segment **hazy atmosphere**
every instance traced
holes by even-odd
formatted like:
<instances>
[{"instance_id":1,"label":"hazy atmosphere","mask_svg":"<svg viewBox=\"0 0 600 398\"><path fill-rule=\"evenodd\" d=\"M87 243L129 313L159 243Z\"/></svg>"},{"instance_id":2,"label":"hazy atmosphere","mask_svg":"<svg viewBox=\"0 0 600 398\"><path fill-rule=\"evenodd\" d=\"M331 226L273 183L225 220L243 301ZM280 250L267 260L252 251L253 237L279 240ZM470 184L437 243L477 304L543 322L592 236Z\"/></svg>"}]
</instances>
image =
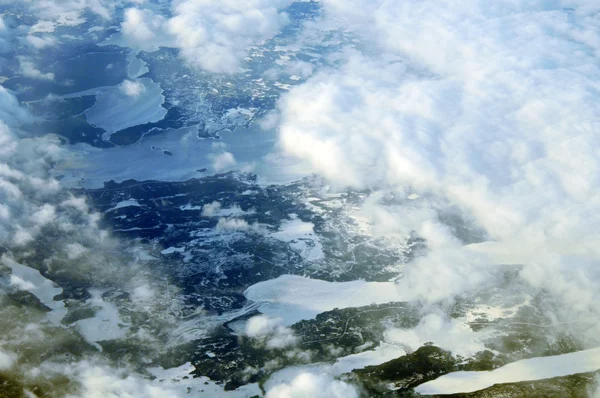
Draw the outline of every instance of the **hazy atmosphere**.
<instances>
[{"instance_id":1,"label":"hazy atmosphere","mask_svg":"<svg viewBox=\"0 0 600 398\"><path fill-rule=\"evenodd\" d=\"M235 398L492 397L600 397L600 189L600 70L600 2L585 0L0 0L0 398L137 398L230 397Z\"/></svg>"}]
</instances>

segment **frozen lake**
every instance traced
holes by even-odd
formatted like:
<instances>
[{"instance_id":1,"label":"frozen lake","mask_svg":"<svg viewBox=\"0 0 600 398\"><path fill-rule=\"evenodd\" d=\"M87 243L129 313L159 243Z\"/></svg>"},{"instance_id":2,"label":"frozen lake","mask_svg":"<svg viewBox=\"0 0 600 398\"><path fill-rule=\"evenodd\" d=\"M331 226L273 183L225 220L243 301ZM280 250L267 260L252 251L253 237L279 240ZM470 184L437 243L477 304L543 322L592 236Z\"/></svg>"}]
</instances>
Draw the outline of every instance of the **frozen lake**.
<instances>
[{"instance_id":1,"label":"frozen lake","mask_svg":"<svg viewBox=\"0 0 600 398\"><path fill-rule=\"evenodd\" d=\"M514 362L494 370L486 372L455 372L442 376L435 380L422 384L414 390L419 393L427 395L434 394L448 394L467 393L482 390L497 384L513 383L538 380L589 372L600 369L600 347L592 349L555 356L533 358Z\"/></svg>"},{"instance_id":2,"label":"frozen lake","mask_svg":"<svg viewBox=\"0 0 600 398\"><path fill-rule=\"evenodd\" d=\"M241 171L258 173L260 183L267 184L288 183L303 177L306 169L298 162L292 159L283 159L273 155L277 136L275 130L265 131L256 125L249 128L239 128L234 131L221 132L222 140L198 139L196 127L171 130L156 135L144 137L131 146L101 149L85 144L77 144L70 147L69 155L53 170L55 174L64 176L60 183L67 187L90 188L102 188L105 181L114 180L118 182L129 179L144 180L181 181L229 171Z\"/></svg>"},{"instance_id":3,"label":"frozen lake","mask_svg":"<svg viewBox=\"0 0 600 398\"><path fill-rule=\"evenodd\" d=\"M292 275L283 275L278 278L258 283L248 288L245 293L246 298L257 303L260 312L274 318L282 318L285 325L290 325L304 319L310 319L315 318L317 314L337 308L341 309L345 308L367 306L371 304L380 304L403 301L402 295L395 283L389 282L366 282L361 280L346 282L331 282Z\"/></svg>"}]
</instances>

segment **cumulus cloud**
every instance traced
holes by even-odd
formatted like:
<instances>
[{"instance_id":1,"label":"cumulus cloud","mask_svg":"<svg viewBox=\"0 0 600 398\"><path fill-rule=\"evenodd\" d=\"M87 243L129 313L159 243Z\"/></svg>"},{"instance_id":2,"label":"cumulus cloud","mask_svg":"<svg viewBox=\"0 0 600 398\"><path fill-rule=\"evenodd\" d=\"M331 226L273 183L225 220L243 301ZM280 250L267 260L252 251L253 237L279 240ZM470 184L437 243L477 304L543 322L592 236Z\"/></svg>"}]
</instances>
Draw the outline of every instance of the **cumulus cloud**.
<instances>
[{"instance_id":1,"label":"cumulus cloud","mask_svg":"<svg viewBox=\"0 0 600 398\"><path fill-rule=\"evenodd\" d=\"M10 49L10 45L8 40L9 38L9 30L4 21L4 17L0 15L0 50L1 52L5 52Z\"/></svg>"},{"instance_id":2,"label":"cumulus cloud","mask_svg":"<svg viewBox=\"0 0 600 398\"><path fill-rule=\"evenodd\" d=\"M50 73L43 73L36 68L35 64L31 61L21 58L19 59L20 67L20 71L23 76L32 78L36 79L47 80L54 80L54 74L49 72Z\"/></svg>"},{"instance_id":3,"label":"cumulus cloud","mask_svg":"<svg viewBox=\"0 0 600 398\"><path fill-rule=\"evenodd\" d=\"M59 190L59 183L47 175L53 161L59 160L61 150L56 139L49 137L39 138L19 138L12 129L18 130L18 126L31 119L27 113L7 90L0 88L0 122L0 143L2 147L0 151L0 201L2 205L0 221L0 242L6 244L13 243L19 245L29 243L42 228L56 220L56 210L55 205L51 204Z\"/></svg>"},{"instance_id":4,"label":"cumulus cloud","mask_svg":"<svg viewBox=\"0 0 600 398\"><path fill-rule=\"evenodd\" d=\"M237 218L231 217L227 218L220 218L217 224L216 228L218 232L239 231L246 232L250 232L262 234L267 230L263 225L255 222L251 224L245 220Z\"/></svg>"},{"instance_id":5,"label":"cumulus cloud","mask_svg":"<svg viewBox=\"0 0 600 398\"><path fill-rule=\"evenodd\" d=\"M0 370L7 370L11 368L14 364L17 358L17 355L13 353L2 350L0 350Z\"/></svg>"},{"instance_id":6,"label":"cumulus cloud","mask_svg":"<svg viewBox=\"0 0 600 398\"><path fill-rule=\"evenodd\" d=\"M234 156L232 153L224 151L220 153L212 155L212 165L213 169L217 172L221 172L226 170L236 165L236 161Z\"/></svg>"},{"instance_id":7,"label":"cumulus cloud","mask_svg":"<svg viewBox=\"0 0 600 398\"><path fill-rule=\"evenodd\" d=\"M130 8L125 11L124 20L121 25L123 33L127 36L130 36L137 41L142 42L146 42L154 40L156 37L156 31L161 29L164 22L164 18L153 14L148 10L142 10L135 8Z\"/></svg>"},{"instance_id":8,"label":"cumulus cloud","mask_svg":"<svg viewBox=\"0 0 600 398\"><path fill-rule=\"evenodd\" d=\"M137 97L141 95L145 90L145 86L141 82L137 81L125 80L120 86L121 91L126 95L132 97Z\"/></svg>"},{"instance_id":9,"label":"cumulus cloud","mask_svg":"<svg viewBox=\"0 0 600 398\"><path fill-rule=\"evenodd\" d=\"M37 13L43 20L50 21L54 24L63 25L78 25L84 22L83 13L88 10L106 19L110 18L116 4L114 1L108 0L42 0L33 2L31 9Z\"/></svg>"},{"instance_id":10,"label":"cumulus cloud","mask_svg":"<svg viewBox=\"0 0 600 398\"><path fill-rule=\"evenodd\" d=\"M48 47L55 46L57 42L56 43L56 39L50 36L40 36L30 34L26 36L26 42L31 46L36 49L42 49ZM47 79L51 80L53 79L53 75L52 77Z\"/></svg>"},{"instance_id":11,"label":"cumulus cloud","mask_svg":"<svg viewBox=\"0 0 600 398\"><path fill-rule=\"evenodd\" d=\"M77 242L73 243L70 243L66 244L65 248L66 250L68 259L71 260L78 259L89 251L90 250Z\"/></svg>"},{"instance_id":12,"label":"cumulus cloud","mask_svg":"<svg viewBox=\"0 0 600 398\"><path fill-rule=\"evenodd\" d=\"M282 319L278 318L271 318L265 315L259 315L249 319L246 324L245 331L246 335L251 338L260 341L265 344L266 348L273 349L281 349L293 346L297 344L297 338L291 329L282 324Z\"/></svg>"},{"instance_id":13,"label":"cumulus cloud","mask_svg":"<svg viewBox=\"0 0 600 398\"><path fill-rule=\"evenodd\" d=\"M28 281L26 281L20 277L15 275L11 275L10 278L10 286L14 286L15 287L19 290L28 291L34 290L36 286L32 283Z\"/></svg>"},{"instance_id":14,"label":"cumulus cloud","mask_svg":"<svg viewBox=\"0 0 600 398\"><path fill-rule=\"evenodd\" d=\"M343 381L337 380L327 374L302 373L297 376L289 383L276 385L267 391L266 398L359 398L358 390L352 385Z\"/></svg>"},{"instance_id":15,"label":"cumulus cloud","mask_svg":"<svg viewBox=\"0 0 600 398\"><path fill-rule=\"evenodd\" d=\"M213 217L219 214L220 210L221 210L221 206L220 202L216 201L211 202L211 203L204 205L202 209L202 213L201 213L203 217Z\"/></svg>"},{"instance_id":16,"label":"cumulus cloud","mask_svg":"<svg viewBox=\"0 0 600 398\"><path fill-rule=\"evenodd\" d=\"M467 325L439 314L429 314L422 318L417 327L413 329L401 329L393 328L386 331L385 336L386 341L398 344L402 344L402 346L414 351L428 342L430 342L439 347L450 351L454 354L460 355L464 357L468 357L486 349L483 343L479 340L479 336Z\"/></svg>"},{"instance_id":17,"label":"cumulus cloud","mask_svg":"<svg viewBox=\"0 0 600 398\"><path fill-rule=\"evenodd\" d=\"M178 301L171 298L178 293L174 285L165 286L147 271L146 262L136 261L121 244L99 226L100 215L92 210L84 198L75 196L64 189L52 175L52 167L67 154L58 139L52 136L30 137L22 128L34 119L18 102L12 93L0 86L0 247L4 251L0 263L13 270L0 292L0 296L11 290L29 291L53 310L47 313L30 306L21 318L11 305L2 306L3 315L11 314L2 337L0 355L0 370L5 370L14 365L14 374L28 383L31 378L45 377L50 371L59 373L80 386L81 392L72 396L157 397L178 396L176 390L164 387L138 376L130 369L114 369L85 362L64 365L51 363L52 357L34 354L38 346L46 352L51 352L54 344L66 344L62 335L53 329L66 313L63 302L53 299L63 290L53 284L66 280L88 286L110 286L131 293L132 301L126 305L128 311L147 314L160 325L161 333L168 332L181 312ZM155 349L161 350L155 326L146 325L136 334L136 338L152 342ZM25 340L32 350L25 364L18 365L9 351L19 349ZM123 308L110 303L115 312L101 322L105 325L120 321L119 313ZM95 298L89 302L102 304L101 314L109 306L100 298ZM69 331L73 344L79 344L78 333ZM58 343L55 334L60 335Z\"/></svg>"},{"instance_id":18,"label":"cumulus cloud","mask_svg":"<svg viewBox=\"0 0 600 398\"><path fill-rule=\"evenodd\" d=\"M167 46L178 48L183 59L193 66L214 73L234 73L238 71L241 62L246 56L248 48L275 35L288 20L286 14L280 11L293 2L292 0L257 0L245 1L179 0L172 3L171 18L167 19L157 15L148 9L131 8L126 11L122 27L125 37L143 48L147 47L150 40L158 40Z\"/></svg>"},{"instance_id":19,"label":"cumulus cloud","mask_svg":"<svg viewBox=\"0 0 600 398\"><path fill-rule=\"evenodd\" d=\"M85 361L74 364L70 369L64 369L64 373L79 381L80 387L79 392L75 395L69 395L69 398L85 397L96 398L114 398L125 397L138 398L147 397L151 398L172 397L179 397L180 395L176 390L167 386L164 387L135 375L123 369L115 369Z\"/></svg>"},{"instance_id":20,"label":"cumulus cloud","mask_svg":"<svg viewBox=\"0 0 600 398\"><path fill-rule=\"evenodd\" d=\"M340 185L432 193L459 207L488 232L490 243L486 246L462 248L459 241L445 245L406 269L406 284L427 293L427 286L455 286L447 294L477 286L482 280L477 276L485 263L509 261L527 265L521 276L536 286L549 289L562 301L586 314L597 311L600 298L592 287L598 279L595 270L600 258L598 224L593 216L600 210L600 196L595 188L600 181L600 163L594 149L600 144L600 136L594 133L600 111L596 86L600 73L596 65L600 40L597 9L590 1L548 2L513 1L496 4L449 1L354 1L323 0L326 21L350 29L370 46L377 56L353 50L342 52L343 66L322 71L288 93L280 102L280 144L285 152L310 163L312 169ZM406 226L439 238L446 234L434 217L427 223ZM432 300L441 298L434 288L429 290ZM391 63L384 54L396 57Z\"/></svg>"}]
</instances>

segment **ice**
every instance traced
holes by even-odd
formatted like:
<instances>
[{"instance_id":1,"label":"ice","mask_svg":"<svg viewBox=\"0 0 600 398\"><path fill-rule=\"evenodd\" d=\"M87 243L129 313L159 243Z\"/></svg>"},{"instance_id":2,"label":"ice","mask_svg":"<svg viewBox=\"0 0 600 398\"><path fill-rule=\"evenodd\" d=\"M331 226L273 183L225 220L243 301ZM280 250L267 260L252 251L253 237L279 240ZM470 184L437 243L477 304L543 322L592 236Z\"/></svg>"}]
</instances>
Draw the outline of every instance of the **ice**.
<instances>
[{"instance_id":1,"label":"ice","mask_svg":"<svg viewBox=\"0 0 600 398\"><path fill-rule=\"evenodd\" d=\"M60 182L67 187L90 188L102 188L105 182L111 180L119 182L129 179L139 180L182 181L216 173L212 158L218 150L213 147L214 140L198 139L196 126L168 131L143 138L135 144L125 147L101 149L82 143L72 145L68 155L58 164L52 173L63 176ZM267 156L273 150L276 135L274 131L266 132L255 126L248 128L239 128L234 132L221 132L222 141L227 147L227 151L234 155L236 164L218 171L223 172L242 169L250 164L261 178L259 182L266 185L294 181L305 176L306 168L297 166L298 162L294 160L274 158ZM162 150L168 150L172 155L165 155ZM208 169L206 174L198 171L204 168Z\"/></svg>"},{"instance_id":2,"label":"ice","mask_svg":"<svg viewBox=\"0 0 600 398\"><path fill-rule=\"evenodd\" d=\"M512 383L545 379L595 371L600 369L600 347L592 349L555 356L541 357L518 361L488 372L455 372L442 376L437 379L418 386L415 391L421 394L450 394L467 393L482 390L497 384Z\"/></svg>"},{"instance_id":3,"label":"ice","mask_svg":"<svg viewBox=\"0 0 600 398\"><path fill-rule=\"evenodd\" d=\"M114 206L106 211L108 214L108 212L127 207L137 207L142 206L136 201L138 200L131 199L119 202Z\"/></svg>"},{"instance_id":4,"label":"ice","mask_svg":"<svg viewBox=\"0 0 600 398\"><path fill-rule=\"evenodd\" d=\"M165 255L172 254L176 252L181 253L185 252L185 248L171 247L168 248L161 251L161 254Z\"/></svg>"},{"instance_id":5,"label":"ice","mask_svg":"<svg viewBox=\"0 0 600 398\"><path fill-rule=\"evenodd\" d=\"M167 112L167 110L161 106L164 102L165 98L162 94L162 90L159 85L148 78L136 79L132 84L139 85L140 94L136 95L129 95L119 86L112 87L97 95L97 100L94 106L86 111L87 119L89 124L105 129L109 135L123 129L141 124L153 122L157 122L163 119Z\"/></svg>"},{"instance_id":6,"label":"ice","mask_svg":"<svg viewBox=\"0 0 600 398\"><path fill-rule=\"evenodd\" d=\"M258 283L248 288L245 292L246 298L257 303L260 312L274 318L281 317L286 325L290 325L304 319L314 319L317 314L337 308L341 309L393 302L403 301L403 296L395 283L391 282L366 282L361 280L346 282L331 282L292 275L283 275L278 278Z\"/></svg>"},{"instance_id":7,"label":"ice","mask_svg":"<svg viewBox=\"0 0 600 398\"><path fill-rule=\"evenodd\" d=\"M129 53L127 58L129 62L127 71L129 79L135 79L139 77L148 72L149 72L149 68L147 63L141 59L137 58L139 51L133 51Z\"/></svg>"},{"instance_id":8,"label":"ice","mask_svg":"<svg viewBox=\"0 0 600 398\"><path fill-rule=\"evenodd\" d=\"M324 255L322 245L314 231L314 224L309 222L303 222L293 213L291 220L287 220L282 223L278 232L271 234L272 237L281 241L287 242L291 248L302 256L306 261L313 261L323 259Z\"/></svg>"},{"instance_id":9,"label":"ice","mask_svg":"<svg viewBox=\"0 0 600 398\"><path fill-rule=\"evenodd\" d=\"M365 351L357 354L354 354L339 358L337 360L332 367L333 374L339 375L350 372L355 369L361 369L370 366L375 366L387 362L405 355L406 353L404 349L396 345L382 342L379 346L372 350Z\"/></svg>"},{"instance_id":10,"label":"ice","mask_svg":"<svg viewBox=\"0 0 600 398\"><path fill-rule=\"evenodd\" d=\"M125 337L130 327L121 320L118 309L113 303L107 302L101 297L105 290L95 289L90 289L89 293L93 296L88 302L97 310L94 317L80 320L74 323L79 331L86 341L94 345L101 350L101 347L95 342L106 340L113 340Z\"/></svg>"},{"instance_id":11,"label":"ice","mask_svg":"<svg viewBox=\"0 0 600 398\"><path fill-rule=\"evenodd\" d=\"M11 283L21 290L26 290L33 294L46 306L52 310L47 314L47 318L52 324L59 325L61 321L67 312L63 301L55 301L54 297L62 293L63 289L59 287L55 287L54 283L50 280L42 276L40 272L34 269L18 263L7 256L1 256L1 262L12 270L12 274Z\"/></svg>"}]
</instances>

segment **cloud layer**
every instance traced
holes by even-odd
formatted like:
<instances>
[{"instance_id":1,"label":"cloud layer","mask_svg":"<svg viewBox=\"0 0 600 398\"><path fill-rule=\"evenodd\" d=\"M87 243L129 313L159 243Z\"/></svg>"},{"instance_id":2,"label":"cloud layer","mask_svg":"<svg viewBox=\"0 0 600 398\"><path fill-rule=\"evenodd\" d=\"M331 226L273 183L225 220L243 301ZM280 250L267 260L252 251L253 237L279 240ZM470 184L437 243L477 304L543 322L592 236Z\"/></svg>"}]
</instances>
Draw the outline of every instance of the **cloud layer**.
<instances>
[{"instance_id":1,"label":"cloud layer","mask_svg":"<svg viewBox=\"0 0 600 398\"><path fill-rule=\"evenodd\" d=\"M598 117L600 113L598 95L600 34L598 28L598 6L589 1L501 2L490 6L489 2L437 1L350 1L324 0L325 18L356 33L371 51L346 50L342 55L343 67L320 72L284 97L280 104L280 144L285 152L308 162L314 170L340 185L433 193L458 206L489 233L490 244L465 249L435 217L407 226L426 236L435 250L407 271L407 283L435 300L479 284L482 267L489 262L513 262L527 264L522 276L538 287L547 289L582 313L596 310L600 300L593 286L598 279L600 224L595 216L600 210L600 197L596 188L600 180Z\"/></svg>"}]
</instances>

